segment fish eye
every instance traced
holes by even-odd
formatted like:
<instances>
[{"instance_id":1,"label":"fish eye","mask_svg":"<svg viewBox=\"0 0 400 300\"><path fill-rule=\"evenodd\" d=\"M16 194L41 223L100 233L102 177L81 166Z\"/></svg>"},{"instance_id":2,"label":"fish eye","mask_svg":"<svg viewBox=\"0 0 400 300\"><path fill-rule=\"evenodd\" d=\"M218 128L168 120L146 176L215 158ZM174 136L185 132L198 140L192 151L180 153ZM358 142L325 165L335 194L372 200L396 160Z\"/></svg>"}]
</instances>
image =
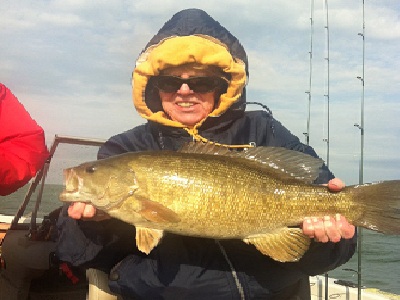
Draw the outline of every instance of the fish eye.
<instances>
[{"instance_id":1,"label":"fish eye","mask_svg":"<svg viewBox=\"0 0 400 300\"><path fill-rule=\"evenodd\" d=\"M97 168L96 167L92 165L93 166L90 166L86 167L85 172L88 173L94 173L95 172Z\"/></svg>"}]
</instances>

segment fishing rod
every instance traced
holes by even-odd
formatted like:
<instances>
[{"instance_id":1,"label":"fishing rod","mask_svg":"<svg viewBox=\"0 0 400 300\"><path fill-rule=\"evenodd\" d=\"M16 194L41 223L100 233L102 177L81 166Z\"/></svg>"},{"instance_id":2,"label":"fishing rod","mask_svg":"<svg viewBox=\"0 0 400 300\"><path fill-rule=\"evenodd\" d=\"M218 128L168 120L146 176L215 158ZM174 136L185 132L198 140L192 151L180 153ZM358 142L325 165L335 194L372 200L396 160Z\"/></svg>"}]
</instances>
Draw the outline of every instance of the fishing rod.
<instances>
[{"instance_id":1,"label":"fishing rod","mask_svg":"<svg viewBox=\"0 0 400 300\"><path fill-rule=\"evenodd\" d=\"M326 106L327 110L326 114L327 120L327 136L323 140L326 144L326 165L329 169L330 143L330 54L329 31L329 19L328 4L328 0L324 0L325 20L325 27L324 25L325 33L325 42L326 54L325 58L326 78L326 91L324 95L326 102ZM328 273L325 273L325 300L329 299L329 277Z\"/></svg>"},{"instance_id":2,"label":"fishing rod","mask_svg":"<svg viewBox=\"0 0 400 300\"><path fill-rule=\"evenodd\" d=\"M306 138L306 144L309 145L310 139L310 133L311 111L311 102L312 92L311 94L312 88L312 67L313 45L314 23L314 0L311 0L310 7L310 41L309 62L309 89L304 93L308 94L308 107L307 126L307 130L304 134Z\"/></svg>"},{"instance_id":3,"label":"fishing rod","mask_svg":"<svg viewBox=\"0 0 400 300\"><path fill-rule=\"evenodd\" d=\"M361 107L360 109L361 113L360 120L360 124L354 124L354 126L360 129L360 153L359 176L359 185L363 184L364 180L363 178L364 158L364 135L365 131L364 126L364 106L365 84L365 1L363 0L362 3L362 16L363 20L362 25L363 30L362 33L358 33L358 36L362 37L363 50L362 51L362 76L356 76L361 82L362 86L361 97ZM362 230L363 229L359 228L358 235L358 272L357 270L358 276L358 300L361 300L361 289L362 287L361 282L362 278L361 274L362 268L361 269L362 257L361 253L362 247Z\"/></svg>"}]
</instances>

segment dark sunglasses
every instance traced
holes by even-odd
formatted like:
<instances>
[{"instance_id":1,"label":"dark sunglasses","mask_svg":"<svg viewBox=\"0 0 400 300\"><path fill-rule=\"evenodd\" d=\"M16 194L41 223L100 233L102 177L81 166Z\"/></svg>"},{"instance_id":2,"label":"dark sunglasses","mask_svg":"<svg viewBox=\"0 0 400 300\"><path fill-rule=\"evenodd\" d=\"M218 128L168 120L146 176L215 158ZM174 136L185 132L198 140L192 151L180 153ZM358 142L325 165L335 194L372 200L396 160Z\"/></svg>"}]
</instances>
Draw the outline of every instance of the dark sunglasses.
<instances>
[{"instance_id":1,"label":"dark sunglasses","mask_svg":"<svg viewBox=\"0 0 400 300\"><path fill-rule=\"evenodd\" d=\"M219 88L227 88L227 81L219 77L192 77L185 79L179 77L171 76L157 76L152 79L155 87L159 89L160 91L168 93L172 93L176 92L181 88L182 84L187 84L193 92L198 93L205 93L213 91Z\"/></svg>"}]
</instances>

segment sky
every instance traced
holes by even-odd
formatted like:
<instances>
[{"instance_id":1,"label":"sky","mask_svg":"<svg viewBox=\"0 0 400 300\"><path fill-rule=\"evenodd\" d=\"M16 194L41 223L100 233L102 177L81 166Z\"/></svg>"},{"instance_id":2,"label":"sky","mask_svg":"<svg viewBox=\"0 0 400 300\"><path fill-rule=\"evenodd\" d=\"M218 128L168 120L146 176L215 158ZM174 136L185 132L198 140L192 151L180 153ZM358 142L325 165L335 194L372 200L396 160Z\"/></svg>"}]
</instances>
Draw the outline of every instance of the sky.
<instances>
[{"instance_id":1,"label":"sky","mask_svg":"<svg viewBox=\"0 0 400 300\"><path fill-rule=\"evenodd\" d=\"M367 182L389 179L400 179L400 159L398 154L400 147L400 103L400 2L396 0L365 0L363 20L363 2L359 0L312 1L307 0L251 0L203 0L199 1L163 0L61 0L2 0L0 26L0 81L9 87L45 131L47 144L51 144L56 134L104 139L146 122L136 112L132 104L131 85L131 74L139 53L158 30L175 12L188 8L202 8L240 39L248 54L250 75L247 91L248 101L258 101L268 106L276 118L304 142L309 127L309 143L323 159L327 160L328 146L327 140L329 130L329 168L349 185L359 183L359 166L361 150L361 130L354 125L360 123L364 115L363 180ZM66 159L83 157L72 151L64 154ZM258 109L250 105L248 109ZM328 14L325 8L328 1Z\"/></svg>"}]
</instances>

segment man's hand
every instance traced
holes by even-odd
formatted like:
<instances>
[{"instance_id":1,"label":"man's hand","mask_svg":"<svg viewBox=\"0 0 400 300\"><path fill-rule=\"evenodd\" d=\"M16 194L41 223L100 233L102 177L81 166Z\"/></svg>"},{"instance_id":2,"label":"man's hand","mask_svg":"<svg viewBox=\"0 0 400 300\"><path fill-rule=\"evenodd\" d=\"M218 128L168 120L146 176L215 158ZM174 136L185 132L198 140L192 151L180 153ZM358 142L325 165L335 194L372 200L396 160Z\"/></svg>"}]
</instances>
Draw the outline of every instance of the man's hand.
<instances>
[{"instance_id":1,"label":"man's hand","mask_svg":"<svg viewBox=\"0 0 400 300\"><path fill-rule=\"evenodd\" d=\"M71 218L76 219L89 219L93 221L99 221L111 218L109 216L109 215L103 212L96 209L93 205L84 203L82 202L74 202L69 206L68 210L68 214Z\"/></svg>"},{"instance_id":2,"label":"man's hand","mask_svg":"<svg viewBox=\"0 0 400 300\"><path fill-rule=\"evenodd\" d=\"M334 178L329 181L327 185L328 189L332 192L340 192L345 186L344 182L340 179L338 178Z\"/></svg>"},{"instance_id":3,"label":"man's hand","mask_svg":"<svg viewBox=\"0 0 400 300\"><path fill-rule=\"evenodd\" d=\"M342 238L349 239L353 237L355 233L355 226L348 223L347 219L339 214L334 217L326 216L323 218L305 218L303 225L303 233L311 238L314 238L316 241L325 243L329 241L334 242L334 243L339 242Z\"/></svg>"},{"instance_id":4,"label":"man's hand","mask_svg":"<svg viewBox=\"0 0 400 300\"><path fill-rule=\"evenodd\" d=\"M336 217L326 216L323 218L304 218L302 229L303 229L303 233L311 238L314 238L316 241L325 243L329 241L334 242L339 242L342 238L349 239L353 237L355 233L355 226L351 225L347 220L347 219L339 214L336 214ZM335 178L328 182L327 187L332 192L340 192L345 186L342 180Z\"/></svg>"}]
</instances>

